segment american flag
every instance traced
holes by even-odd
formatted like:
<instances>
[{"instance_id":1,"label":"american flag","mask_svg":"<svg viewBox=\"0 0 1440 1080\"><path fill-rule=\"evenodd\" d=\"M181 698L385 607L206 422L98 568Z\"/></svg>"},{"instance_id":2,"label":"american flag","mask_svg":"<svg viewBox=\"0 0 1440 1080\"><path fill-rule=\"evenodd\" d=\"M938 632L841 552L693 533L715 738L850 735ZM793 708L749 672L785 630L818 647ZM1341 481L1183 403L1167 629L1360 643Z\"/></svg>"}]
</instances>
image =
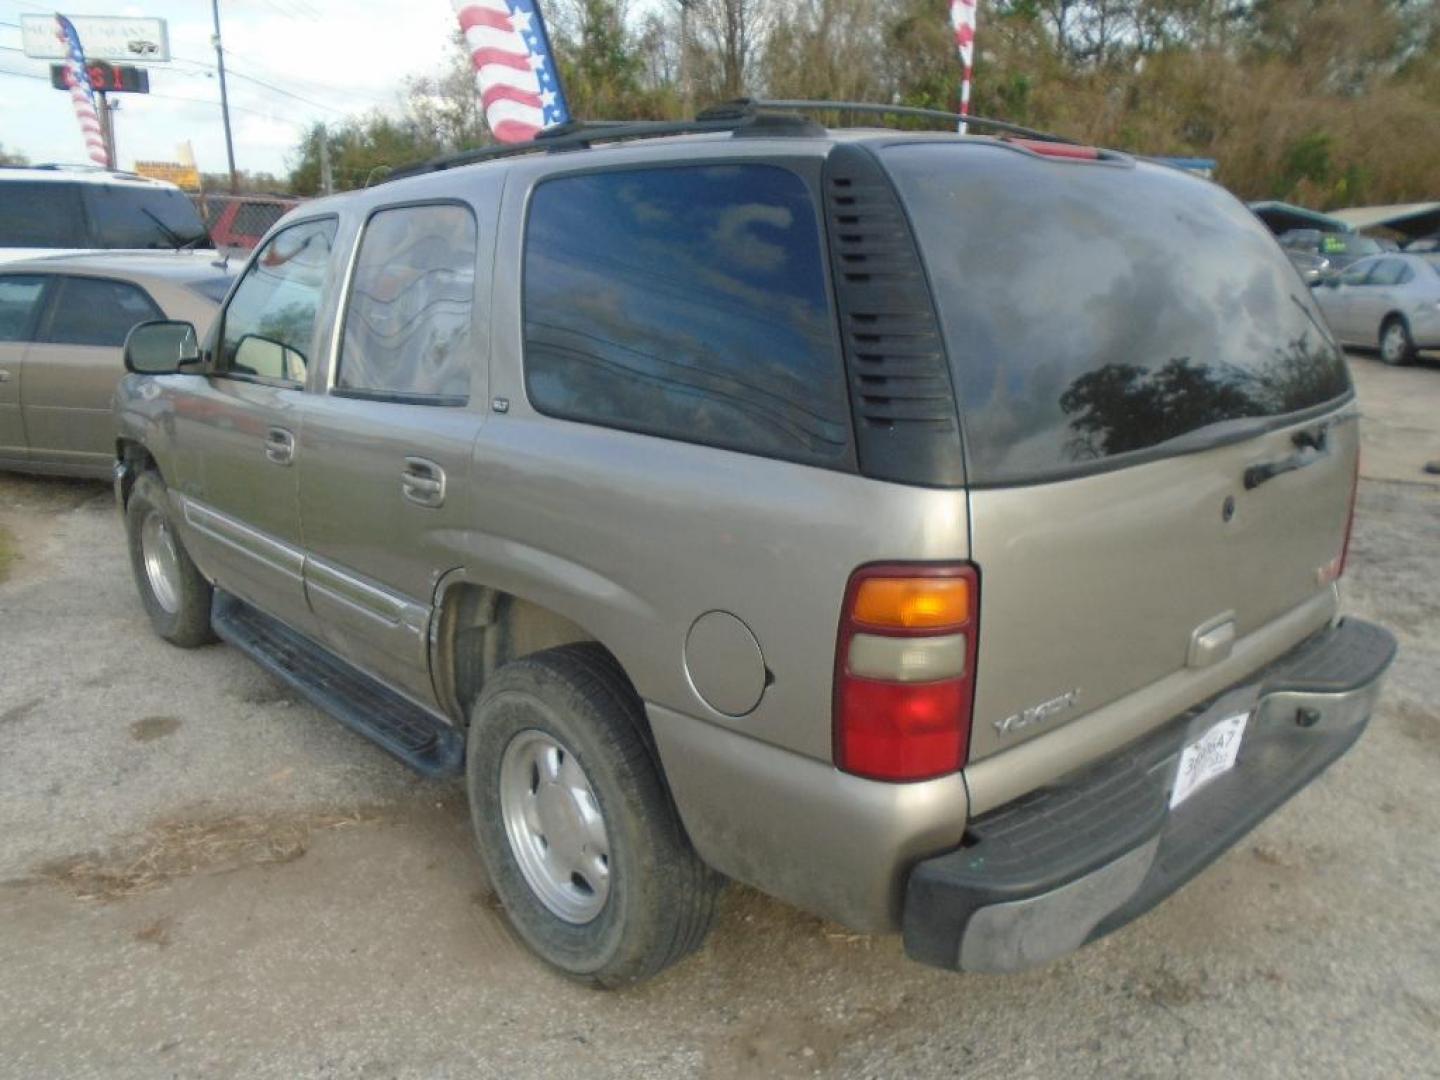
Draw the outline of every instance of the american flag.
<instances>
[{"instance_id":1,"label":"american flag","mask_svg":"<svg viewBox=\"0 0 1440 1080\"><path fill-rule=\"evenodd\" d=\"M452 0L476 73L476 82L487 122L496 140L507 144L533 139L541 130L569 121L569 113L541 15L535 0Z\"/></svg>"},{"instance_id":2,"label":"american flag","mask_svg":"<svg viewBox=\"0 0 1440 1080\"><path fill-rule=\"evenodd\" d=\"M91 160L102 167L109 167L111 163L95 105L94 96L78 32L67 17L56 14L56 35L65 47L67 54L65 62L72 102Z\"/></svg>"}]
</instances>

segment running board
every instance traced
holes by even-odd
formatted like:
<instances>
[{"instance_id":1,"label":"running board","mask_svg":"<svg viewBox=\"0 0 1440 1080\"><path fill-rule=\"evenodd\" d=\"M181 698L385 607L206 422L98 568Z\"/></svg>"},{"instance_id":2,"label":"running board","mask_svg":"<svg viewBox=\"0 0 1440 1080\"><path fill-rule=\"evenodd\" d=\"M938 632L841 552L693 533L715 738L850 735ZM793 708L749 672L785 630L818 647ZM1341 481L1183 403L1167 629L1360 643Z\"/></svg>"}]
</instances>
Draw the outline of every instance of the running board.
<instances>
[{"instance_id":1,"label":"running board","mask_svg":"<svg viewBox=\"0 0 1440 1080\"><path fill-rule=\"evenodd\" d=\"M217 635L243 652L345 726L366 737L421 774L430 777L458 775L464 770L464 736L455 728L289 627L218 588L214 594L211 622Z\"/></svg>"}]
</instances>

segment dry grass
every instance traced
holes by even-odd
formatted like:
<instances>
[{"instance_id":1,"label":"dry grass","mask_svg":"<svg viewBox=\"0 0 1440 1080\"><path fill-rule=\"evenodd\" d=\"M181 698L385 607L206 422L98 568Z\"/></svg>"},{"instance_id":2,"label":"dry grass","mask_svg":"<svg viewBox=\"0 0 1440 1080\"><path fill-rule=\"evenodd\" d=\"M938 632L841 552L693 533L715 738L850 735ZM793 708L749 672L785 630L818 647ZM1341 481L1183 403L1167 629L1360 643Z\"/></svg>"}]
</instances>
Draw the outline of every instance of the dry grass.
<instances>
[{"instance_id":1,"label":"dry grass","mask_svg":"<svg viewBox=\"0 0 1440 1080\"><path fill-rule=\"evenodd\" d=\"M307 852L312 832L355 825L365 819L359 814L318 816L300 820L247 816L223 818L207 822L185 821L164 822L150 829L135 843L106 854L79 856L42 866L37 876L84 900L113 901L154 889L174 879L199 874L221 873L258 865L276 865L295 861Z\"/></svg>"}]
</instances>

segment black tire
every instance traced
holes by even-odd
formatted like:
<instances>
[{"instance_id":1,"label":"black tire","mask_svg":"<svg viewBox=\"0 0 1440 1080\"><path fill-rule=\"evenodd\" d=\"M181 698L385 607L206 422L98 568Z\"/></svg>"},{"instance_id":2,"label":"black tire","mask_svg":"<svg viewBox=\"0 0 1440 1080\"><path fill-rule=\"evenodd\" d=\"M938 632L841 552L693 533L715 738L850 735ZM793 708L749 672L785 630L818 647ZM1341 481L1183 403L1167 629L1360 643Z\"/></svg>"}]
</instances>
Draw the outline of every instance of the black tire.
<instances>
[{"instance_id":1,"label":"black tire","mask_svg":"<svg viewBox=\"0 0 1440 1080\"><path fill-rule=\"evenodd\" d=\"M194 648L217 641L210 623L212 588L194 565L175 530L164 483L156 472L148 471L136 478L125 508L125 523L132 570L143 605L157 635L180 648ZM174 594L168 607L158 596L146 568L142 537L147 518L155 514L164 524L174 548Z\"/></svg>"},{"instance_id":2,"label":"black tire","mask_svg":"<svg viewBox=\"0 0 1440 1080\"><path fill-rule=\"evenodd\" d=\"M578 982L599 987L624 986L652 976L701 946L711 924L724 880L701 861L690 844L666 786L645 726L641 701L612 656L595 643L555 647L505 664L487 680L472 709L467 751L467 786L475 835L492 884L517 934L543 960ZM573 755L598 802L608 840L608 893L598 914L582 924L558 916L529 884L505 828L501 798L501 762L513 738L537 731Z\"/></svg>"},{"instance_id":3,"label":"black tire","mask_svg":"<svg viewBox=\"0 0 1440 1080\"><path fill-rule=\"evenodd\" d=\"M1382 323L1378 338L1380 356L1383 362L1392 366L1406 366L1412 363L1416 356L1416 349L1406 321L1402 316L1394 315L1389 317ZM1394 340L1386 340L1394 334Z\"/></svg>"}]
</instances>

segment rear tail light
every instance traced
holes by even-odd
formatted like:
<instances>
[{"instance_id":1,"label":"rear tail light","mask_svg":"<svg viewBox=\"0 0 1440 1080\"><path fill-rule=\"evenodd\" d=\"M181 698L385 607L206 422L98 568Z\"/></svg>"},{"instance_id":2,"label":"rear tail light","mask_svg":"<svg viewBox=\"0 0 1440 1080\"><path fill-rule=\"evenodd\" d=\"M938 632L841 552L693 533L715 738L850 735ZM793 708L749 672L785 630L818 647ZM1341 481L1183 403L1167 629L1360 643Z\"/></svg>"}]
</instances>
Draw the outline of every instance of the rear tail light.
<instances>
[{"instance_id":1,"label":"rear tail light","mask_svg":"<svg viewBox=\"0 0 1440 1080\"><path fill-rule=\"evenodd\" d=\"M969 564L878 564L860 568L852 575L846 592L837 646L834 704L834 752L837 768L853 774L886 781L916 781L956 772L966 763L970 730L978 617L978 574Z\"/></svg>"}]
</instances>

